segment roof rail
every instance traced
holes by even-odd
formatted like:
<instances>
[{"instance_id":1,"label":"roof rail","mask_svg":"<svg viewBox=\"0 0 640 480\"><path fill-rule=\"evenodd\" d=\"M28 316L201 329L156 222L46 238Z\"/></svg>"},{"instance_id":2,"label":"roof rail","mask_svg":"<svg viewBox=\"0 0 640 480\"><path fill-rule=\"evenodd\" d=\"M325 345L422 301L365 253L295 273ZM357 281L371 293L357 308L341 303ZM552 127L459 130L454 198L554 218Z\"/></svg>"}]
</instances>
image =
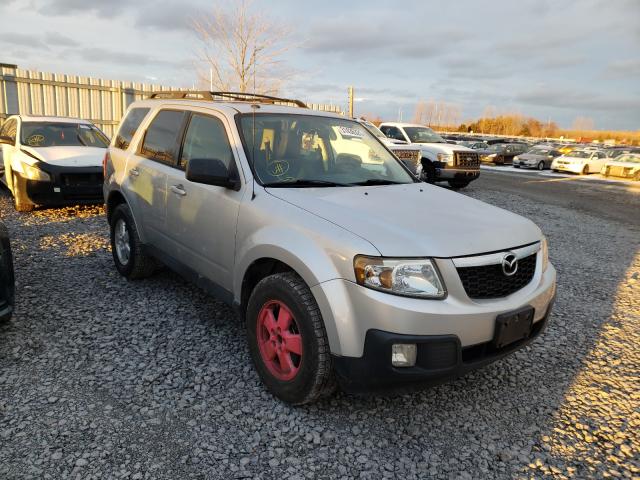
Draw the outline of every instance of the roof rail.
<instances>
[{"instance_id":1,"label":"roof rail","mask_svg":"<svg viewBox=\"0 0 640 480\"><path fill-rule=\"evenodd\" d=\"M168 91L154 92L150 94L149 99L181 99L190 100L188 99L215 101L222 101L226 100L247 102L256 101L263 103L287 105L294 105L303 108L308 108L306 104L300 100L284 98L266 95L242 92L220 92L187 90L183 91Z\"/></svg>"}]
</instances>

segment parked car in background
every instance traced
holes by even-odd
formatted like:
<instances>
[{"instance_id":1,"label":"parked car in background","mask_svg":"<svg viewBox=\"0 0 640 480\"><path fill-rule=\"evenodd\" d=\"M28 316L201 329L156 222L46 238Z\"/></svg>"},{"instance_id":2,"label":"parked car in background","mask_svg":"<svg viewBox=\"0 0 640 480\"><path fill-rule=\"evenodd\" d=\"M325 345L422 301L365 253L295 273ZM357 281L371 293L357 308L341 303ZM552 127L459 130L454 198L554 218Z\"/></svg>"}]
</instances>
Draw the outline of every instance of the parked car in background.
<instances>
[{"instance_id":1,"label":"parked car in background","mask_svg":"<svg viewBox=\"0 0 640 480\"><path fill-rule=\"evenodd\" d=\"M561 155L560 151L547 147L535 147L522 154L514 156L513 161L513 166L516 168L535 168L538 170L542 170L550 168L552 163L555 158Z\"/></svg>"},{"instance_id":2,"label":"parked car in background","mask_svg":"<svg viewBox=\"0 0 640 480\"><path fill-rule=\"evenodd\" d=\"M628 154L623 154L618 156L613 159L607 159L600 173L605 176L613 176L625 178L630 178L640 182L640 153L630 153Z\"/></svg>"},{"instance_id":3,"label":"parked car in background","mask_svg":"<svg viewBox=\"0 0 640 480\"><path fill-rule=\"evenodd\" d=\"M0 220L0 323L10 319L14 308L15 290L13 260L8 232L5 225Z\"/></svg>"},{"instance_id":4,"label":"parked car in background","mask_svg":"<svg viewBox=\"0 0 640 480\"><path fill-rule=\"evenodd\" d=\"M338 382L347 391L364 391L454 378L510 354L534 340L546 327L556 290L556 272L548 257L547 240L530 220L463 195L419 182L362 124L339 115L306 109L302 102L248 94L197 92L165 92L131 105L105 157L105 196L114 264L119 274L132 280L153 274L159 260L237 309L244 321L250 354L261 381L280 399L297 405L312 402L331 393ZM374 168L352 151L365 151L383 166Z\"/></svg>"},{"instance_id":5,"label":"parked car in background","mask_svg":"<svg viewBox=\"0 0 640 480\"><path fill-rule=\"evenodd\" d=\"M414 175L419 176L418 169L420 165L421 155L421 148L417 145L410 145L405 141L389 138L384 135L381 130L372 123L363 119L357 119L363 125L390 150L395 154L397 158L401 160L411 171Z\"/></svg>"},{"instance_id":6,"label":"parked car in background","mask_svg":"<svg viewBox=\"0 0 640 480\"><path fill-rule=\"evenodd\" d=\"M494 165L507 165L511 164L514 156L525 152L527 148L526 144L518 143L495 143L489 145L488 148L480 150L475 150L479 153L481 162L496 164Z\"/></svg>"},{"instance_id":7,"label":"parked car in background","mask_svg":"<svg viewBox=\"0 0 640 480\"><path fill-rule=\"evenodd\" d=\"M380 130L389 138L404 141L409 144L419 146L421 151L421 159L417 174L423 180L429 183L441 181L447 181L452 188L464 188L472 181L479 177L480 172L479 167L480 162L476 152L461 145L449 144L439 135L431 129L422 125L405 123L385 122L380 125Z\"/></svg>"},{"instance_id":8,"label":"parked car in background","mask_svg":"<svg viewBox=\"0 0 640 480\"><path fill-rule=\"evenodd\" d=\"M472 141L467 141L469 140L461 142L461 145L465 146L474 150L482 150L488 148L489 146L490 145L485 142L479 141L474 140Z\"/></svg>"},{"instance_id":9,"label":"parked car in background","mask_svg":"<svg viewBox=\"0 0 640 480\"><path fill-rule=\"evenodd\" d=\"M22 115L15 115L7 118L0 131L0 179L6 184L13 196L15 209L22 212L30 211L37 205L57 205L96 202L102 201L101 187L103 182L102 163L109 140L95 125L88 121L78 119L59 117L41 117Z\"/></svg>"},{"instance_id":10,"label":"parked car in background","mask_svg":"<svg viewBox=\"0 0 640 480\"><path fill-rule=\"evenodd\" d=\"M552 171L563 171L581 174L599 173L604 165L606 157L606 155L603 151L590 148L575 149L554 159L551 165Z\"/></svg>"}]
</instances>

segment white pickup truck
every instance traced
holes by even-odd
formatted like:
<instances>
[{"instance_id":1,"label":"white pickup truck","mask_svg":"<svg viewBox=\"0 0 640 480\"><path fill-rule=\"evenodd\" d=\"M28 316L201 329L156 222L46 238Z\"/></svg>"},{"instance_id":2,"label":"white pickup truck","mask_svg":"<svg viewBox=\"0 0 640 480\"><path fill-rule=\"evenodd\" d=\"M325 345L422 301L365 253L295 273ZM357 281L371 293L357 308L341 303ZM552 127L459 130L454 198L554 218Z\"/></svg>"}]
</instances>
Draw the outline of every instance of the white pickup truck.
<instances>
[{"instance_id":1,"label":"white pickup truck","mask_svg":"<svg viewBox=\"0 0 640 480\"><path fill-rule=\"evenodd\" d=\"M387 122L381 124L379 128L387 137L393 140L403 142L408 146L419 146L421 153L420 164L416 173L423 180L429 183L434 183L440 181L447 181L452 188L457 189L466 187L470 182L478 178L480 173L480 162L478 154L471 149L460 145L447 143L443 138L431 129L422 125L405 123Z\"/></svg>"}]
</instances>

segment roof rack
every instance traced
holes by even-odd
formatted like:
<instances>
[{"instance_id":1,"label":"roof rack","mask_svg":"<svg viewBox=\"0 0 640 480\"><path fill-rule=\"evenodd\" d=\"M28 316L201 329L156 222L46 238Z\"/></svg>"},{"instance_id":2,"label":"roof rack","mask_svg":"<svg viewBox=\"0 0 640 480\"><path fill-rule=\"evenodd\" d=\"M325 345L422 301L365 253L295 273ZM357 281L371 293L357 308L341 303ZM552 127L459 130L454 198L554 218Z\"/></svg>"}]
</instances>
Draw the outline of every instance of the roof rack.
<instances>
[{"instance_id":1,"label":"roof rack","mask_svg":"<svg viewBox=\"0 0 640 480\"><path fill-rule=\"evenodd\" d=\"M184 91L168 91L154 92L147 98L152 99L189 99L215 101L223 100L239 101L246 102L257 101L261 103L266 103L280 105L294 105L301 108L308 108L306 104L300 100L243 92L223 92L186 90Z\"/></svg>"}]
</instances>

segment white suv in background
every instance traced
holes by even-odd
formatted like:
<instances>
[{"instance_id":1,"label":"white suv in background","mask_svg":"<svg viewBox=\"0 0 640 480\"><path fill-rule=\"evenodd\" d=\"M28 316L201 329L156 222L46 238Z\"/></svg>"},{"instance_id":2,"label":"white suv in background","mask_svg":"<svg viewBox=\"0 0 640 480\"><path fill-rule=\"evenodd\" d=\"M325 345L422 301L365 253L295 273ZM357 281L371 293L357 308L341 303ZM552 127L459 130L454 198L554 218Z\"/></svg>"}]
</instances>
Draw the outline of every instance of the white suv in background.
<instances>
[{"instance_id":1,"label":"white suv in background","mask_svg":"<svg viewBox=\"0 0 640 480\"><path fill-rule=\"evenodd\" d=\"M294 404L310 402L333 391L337 381L347 391L361 391L413 383L431 383L453 378L516 351L541 333L548 320L556 288L556 271L549 261L546 240L539 228L526 218L462 195L418 181L363 124L334 114L311 111L300 102L264 96L218 92L165 92L131 105L106 155L104 191L115 267L125 278L140 278L153 273L160 261L235 308L246 322L248 344L256 370L266 386L281 399ZM405 205L430 205L428 220L416 221L415 209Z\"/></svg>"},{"instance_id":2,"label":"white suv in background","mask_svg":"<svg viewBox=\"0 0 640 480\"><path fill-rule=\"evenodd\" d=\"M15 209L23 212L32 210L36 205L56 205L99 202L101 198L101 187L103 182L102 163L109 140L92 122L79 119L59 117L16 115L8 118L0 130L0 178L7 185L13 196Z\"/></svg>"},{"instance_id":3,"label":"white suv in background","mask_svg":"<svg viewBox=\"0 0 640 480\"><path fill-rule=\"evenodd\" d=\"M380 130L388 137L394 140L404 142L409 145L418 145L421 150L421 162L417 173L421 179L429 183L440 181L447 181L451 187L456 189L465 187L472 181L478 178L480 173L480 159L478 153L471 149L461 145L451 144L431 129L425 126L417 124L390 122L386 122L379 125Z\"/></svg>"}]
</instances>

